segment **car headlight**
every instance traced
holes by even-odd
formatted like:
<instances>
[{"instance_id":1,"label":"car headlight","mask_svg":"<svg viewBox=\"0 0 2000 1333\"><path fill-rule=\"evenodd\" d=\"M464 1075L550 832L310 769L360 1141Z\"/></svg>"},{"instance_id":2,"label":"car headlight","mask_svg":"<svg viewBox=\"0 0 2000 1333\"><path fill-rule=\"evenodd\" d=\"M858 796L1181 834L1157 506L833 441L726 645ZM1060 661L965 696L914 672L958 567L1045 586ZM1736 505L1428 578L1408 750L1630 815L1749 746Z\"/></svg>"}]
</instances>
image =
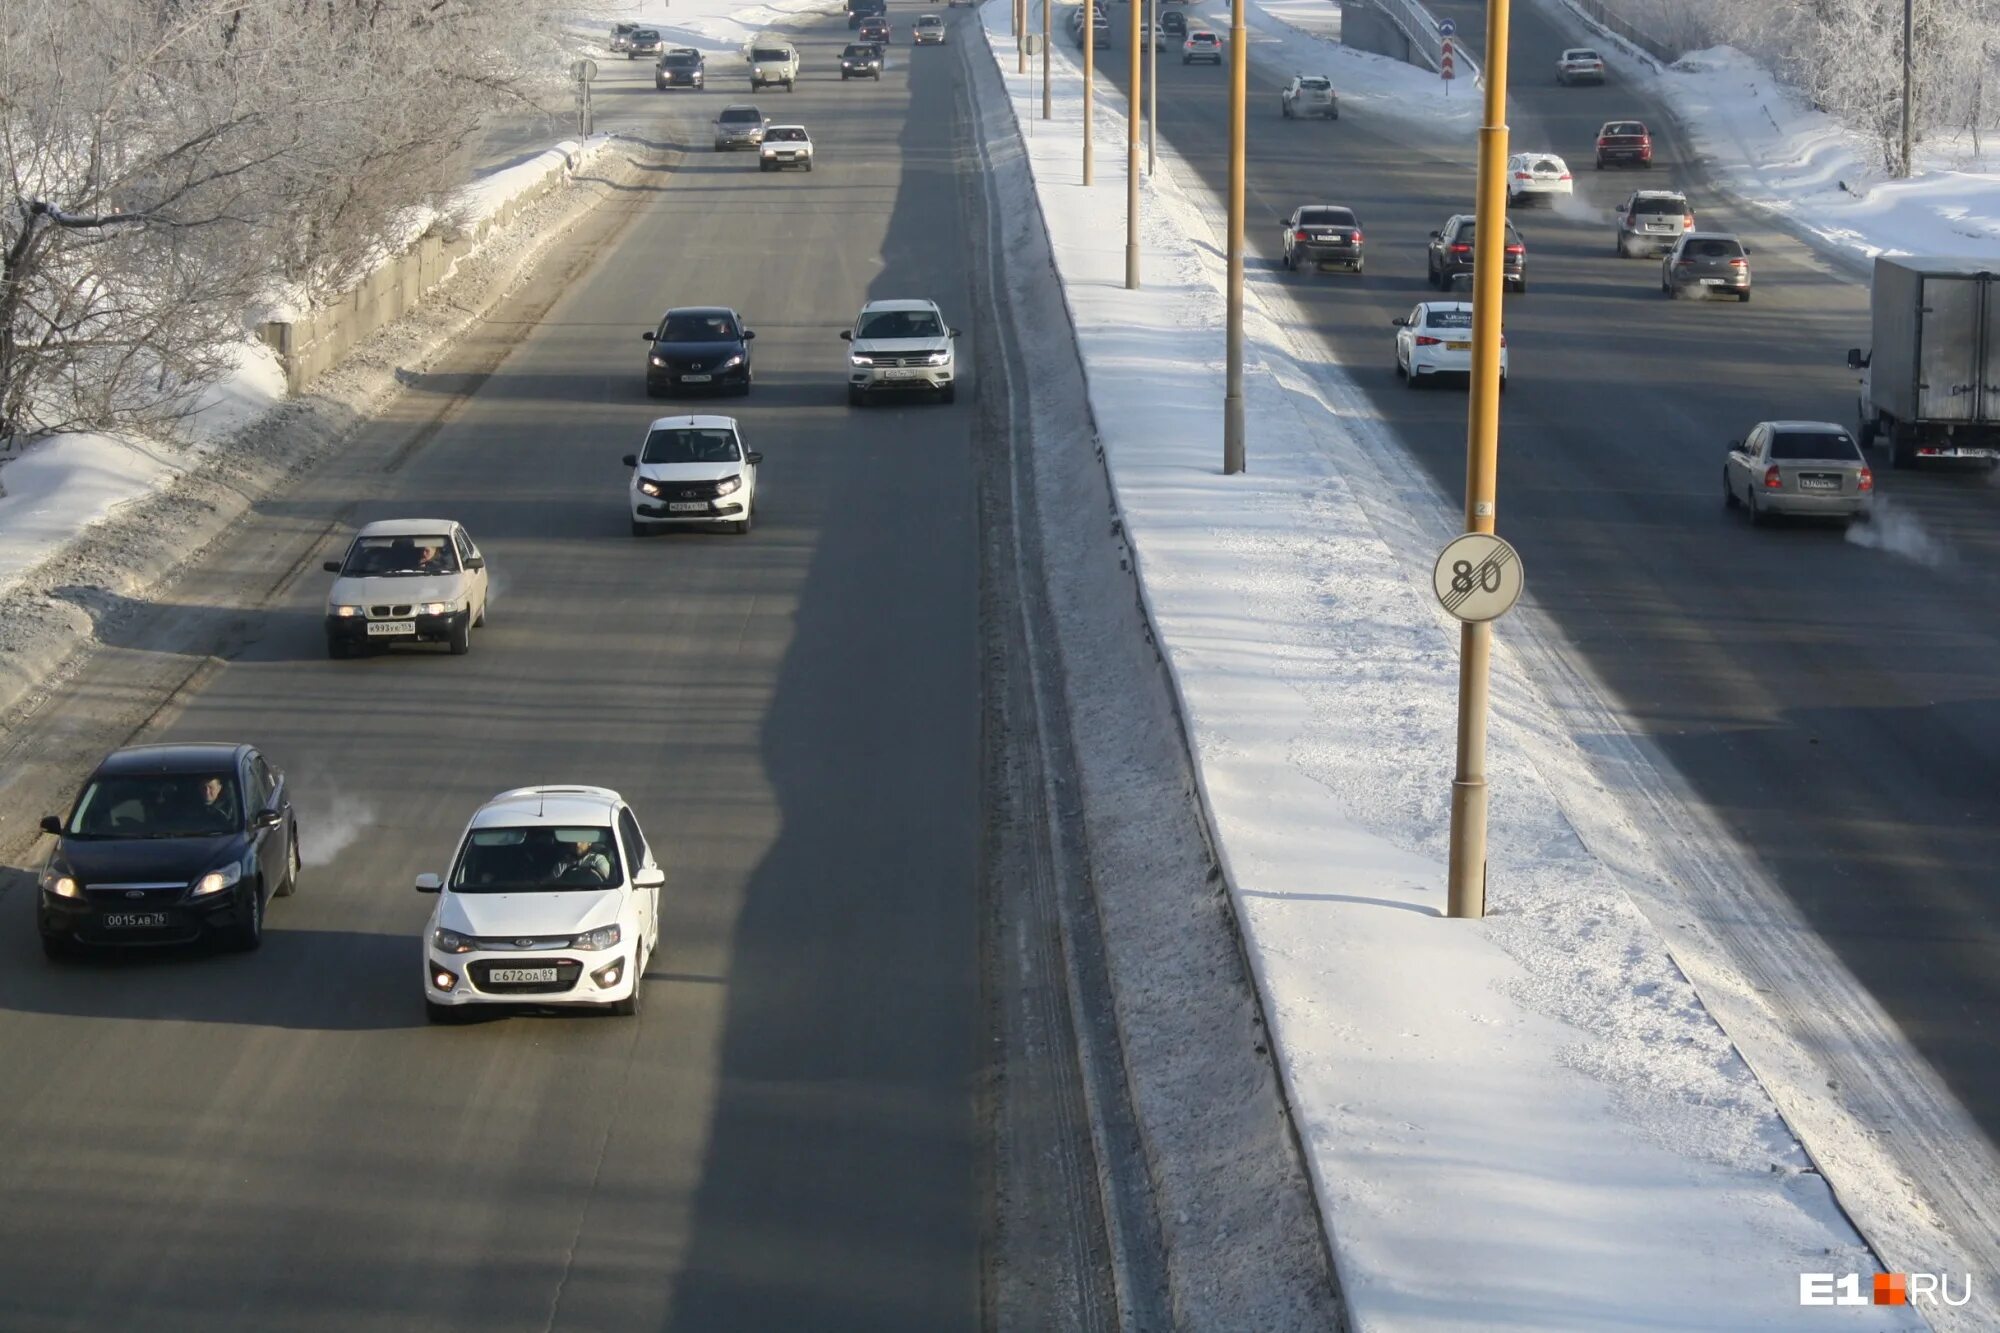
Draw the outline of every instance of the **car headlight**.
<instances>
[{"instance_id":1,"label":"car headlight","mask_svg":"<svg viewBox=\"0 0 2000 1333\"><path fill-rule=\"evenodd\" d=\"M340 618L350 618L362 616L364 608L358 605L337 605L332 608L333 615Z\"/></svg>"},{"instance_id":2,"label":"car headlight","mask_svg":"<svg viewBox=\"0 0 2000 1333\"><path fill-rule=\"evenodd\" d=\"M241 880L242 870L240 864L232 863L222 868L205 874L193 884L190 897L199 897L210 896L237 884Z\"/></svg>"},{"instance_id":3,"label":"car headlight","mask_svg":"<svg viewBox=\"0 0 2000 1333\"><path fill-rule=\"evenodd\" d=\"M927 358L927 364L934 366L940 366L950 363L953 354L948 350L942 350L931 353Z\"/></svg>"},{"instance_id":4,"label":"car headlight","mask_svg":"<svg viewBox=\"0 0 2000 1333\"><path fill-rule=\"evenodd\" d=\"M459 603L440 601L421 603L418 607L419 614L428 615L445 615L459 610Z\"/></svg>"},{"instance_id":5,"label":"car headlight","mask_svg":"<svg viewBox=\"0 0 2000 1333\"><path fill-rule=\"evenodd\" d=\"M640 493L656 498L662 494L661 484L651 480L641 479L636 483Z\"/></svg>"},{"instance_id":6,"label":"car headlight","mask_svg":"<svg viewBox=\"0 0 2000 1333\"><path fill-rule=\"evenodd\" d=\"M668 363L664 356L654 355L649 358L651 365L658 367L665 367Z\"/></svg>"},{"instance_id":7,"label":"car headlight","mask_svg":"<svg viewBox=\"0 0 2000 1333\"><path fill-rule=\"evenodd\" d=\"M439 928L434 930L431 943L437 951L448 954L462 954L474 951L477 946L474 940L450 929Z\"/></svg>"},{"instance_id":8,"label":"car headlight","mask_svg":"<svg viewBox=\"0 0 2000 1333\"><path fill-rule=\"evenodd\" d=\"M613 924L582 933L574 938L571 943L572 948L579 951L599 951L614 947L620 943L622 935L619 925Z\"/></svg>"},{"instance_id":9,"label":"car headlight","mask_svg":"<svg viewBox=\"0 0 2000 1333\"><path fill-rule=\"evenodd\" d=\"M734 475L719 480L716 484L716 496L723 496L731 494L741 488L742 480L741 475Z\"/></svg>"},{"instance_id":10,"label":"car headlight","mask_svg":"<svg viewBox=\"0 0 2000 1333\"><path fill-rule=\"evenodd\" d=\"M875 365L874 358L871 356L857 353L850 356L850 360L853 365L866 367Z\"/></svg>"},{"instance_id":11,"label":"car headlight","mask_svg":"<svg viewBox=\"0 0 2000 1333\"><path fill-rule=\"evenodd\" d=\"M61 870L57 866L51 865L45 868L40 881L40 887L52 896L73 899L81 899L83 895L78 881L71 875Z\"/></svg>"},{"instance_id":12,"label":"car headlight","mask_svg":"<svg viewBox=\"0 0 2000 1333\"><path fill-rule=\"evenodd\" d=\"M742 354L734 354L716 366L718 370L727 370L735 368L743 364L744 358Z\"/></svg>"}]
</instances>

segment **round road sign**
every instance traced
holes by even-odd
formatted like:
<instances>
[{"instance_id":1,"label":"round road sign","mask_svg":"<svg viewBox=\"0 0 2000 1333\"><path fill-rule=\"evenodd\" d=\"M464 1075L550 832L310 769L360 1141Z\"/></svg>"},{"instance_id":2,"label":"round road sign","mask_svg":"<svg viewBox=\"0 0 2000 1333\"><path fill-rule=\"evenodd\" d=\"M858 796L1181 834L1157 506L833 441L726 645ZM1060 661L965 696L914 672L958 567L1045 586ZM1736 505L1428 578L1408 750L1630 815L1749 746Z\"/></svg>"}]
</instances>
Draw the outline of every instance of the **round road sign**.
<instances>
[{"instance_id":1,"label":"round road sign","mask_svg":"<svg viewBox=\"0 0 2000 1333\"><path fill-rule=\"evenodd\" d=\"M1450 37L1455 35L1455 22L1447 17L1438 21L1437 28L1438 34L1442 37Z\"/></svg>"},{"instance_id":2,"label":"round road sign","mask_svg":"<svg viewBox=\"0 0 2000 1333\"><path fill-rule=\"evenodd\" d=\"M581 58L573 62L569 71L571 79L576 82L585 83L593 81L598 71L597 63L593 60L588 58Z\"/></svg>"},{"instance_id":3,"label":"round road sign","mask_svg":"<svg viewBox=\"0 0 2000 1333\"><path fill-rule=\"evenodd\" d=\"M1441 553L1434 569L1434 588L1442 606L1453 616L1469 623L1495 620L1513 607L1524 588L1524 572L1518 553L1503 539L1487 533L1467 533L1452 541Z\"/></svg>"}]
</instances>

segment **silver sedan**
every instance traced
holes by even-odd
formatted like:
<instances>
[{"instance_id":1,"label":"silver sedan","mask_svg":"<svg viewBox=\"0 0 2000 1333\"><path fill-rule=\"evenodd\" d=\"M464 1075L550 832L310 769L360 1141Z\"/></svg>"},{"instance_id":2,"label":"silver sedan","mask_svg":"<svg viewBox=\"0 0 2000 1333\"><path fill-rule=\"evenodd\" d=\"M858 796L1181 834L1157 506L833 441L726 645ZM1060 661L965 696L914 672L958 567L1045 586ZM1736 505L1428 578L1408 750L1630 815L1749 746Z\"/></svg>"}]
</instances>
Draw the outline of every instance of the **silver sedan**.
<instances>
[{"instance_id":1,"label":"silver sedan","mask_svg":"<svg viewBox=\"0 0 2000 1333\"><path fill-rule=\"evenodd\" d=\"M1743 439L1732 441L1724 464L1723 482L1727 506L1747 508L1753 522L1760 524L1777 515L1829 518L1847 522L1871 518L1875 479L1851 435L1839 424L1808 421L1759 422Z\"/></svg>"}]
</instances>

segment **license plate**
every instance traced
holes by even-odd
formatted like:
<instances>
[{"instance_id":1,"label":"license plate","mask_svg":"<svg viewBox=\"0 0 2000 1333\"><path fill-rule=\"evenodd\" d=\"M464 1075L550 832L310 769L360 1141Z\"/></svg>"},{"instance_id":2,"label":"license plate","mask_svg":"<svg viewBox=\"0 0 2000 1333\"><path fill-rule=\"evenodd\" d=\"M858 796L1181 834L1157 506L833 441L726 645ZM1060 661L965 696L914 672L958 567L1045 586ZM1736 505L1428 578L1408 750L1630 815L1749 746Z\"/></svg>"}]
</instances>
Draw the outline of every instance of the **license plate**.
<instances>
[{"instance_id":1,"label":"license plate","mask_svg":"<svg viewBox=\"0 0 2000 1333\"><path fill-rule=\"evenodd\" d=\"M687 383L705 383L712 381L712 375L708 374L684 374L680 377L682 382Z\"/></svg>"},{"instance_id":2,"label":"license plate","mask_svg":"<svg viewBox=\"0 0 2000 1333\"><path fill-rule=\"evenodd\" d=\"M1447 342L1445 345L1447 350L1456 351L1465 351L1470 349L1471 344L1468 342Z\"/></svg>"},{"instance_id":3,"label":"license plate","mask_svg":"<svg viewBox=\"0 0 2000 1333\"><path fill-rule=\"evenodd\" d=\"M670 502L667 506L669 512L705 512L710 506L705 502Z\"/></svg>"},{"instance_id":4,"label":"license plate","mask_svg":"<svg viewBox=\"0 0 2000 1333\"><path fill-rule=\"evenodd\" d=\"M1838 490L1841 483L1835 478L1812 476L1803 476L1798 479L1803 489L1822 490Z\"/></svg>"},{"instance_id":5,"label":"license plate","mask_svg":"<svg viewBox=\"0 0 2000 1333\"><path fill-rule=\"evenodd\" d=\"M162 928L168 925L168 915L163 912L140 912L138 913L108 913L103 918L104 925L108 928Z\"/></svg>"},{"instance_id":6,"label":"license plate","mask_svg":"<svg viewBox=\"0 0 2000 1333\"><path fill-rule=\"evenodd\" d=\"M887 369L882 372L885 379L898 380L905 380L917 378L919 372L909 369Z\"/></svg>"},{"instance_id":7,"label":"license plate","mask_svg":"<svg viewBox=\"0 0 2000 1333\"><path fill-rule=\"evenodd\" d=\"M1710 277L1704 277L1699 280L1702 285L1707 286L1713 286L1722 285L1726 279Z\"/></svg>"},{"instance_id":8,"label":"license plate","mask_svg":"<svg viewBox=\"0 0 2000 1333\"><path fill-rule=\"evenodd\" d=\"M535 968L492 968L488 974L488 980L492 983L552 983L558 981L558 969L554 967L537 967Z\"/></svg>"},{"instance_id":9,"label":"license plate","mask_svg":"<svg viewBox=\"0 0 2000 1333\"><path fill-rule=\"evenodd\" d=\"M370 621L367 626L366 632L369 637L386 636L415 635L416 629L415 621Z\"/></svg>"}]
</instances>

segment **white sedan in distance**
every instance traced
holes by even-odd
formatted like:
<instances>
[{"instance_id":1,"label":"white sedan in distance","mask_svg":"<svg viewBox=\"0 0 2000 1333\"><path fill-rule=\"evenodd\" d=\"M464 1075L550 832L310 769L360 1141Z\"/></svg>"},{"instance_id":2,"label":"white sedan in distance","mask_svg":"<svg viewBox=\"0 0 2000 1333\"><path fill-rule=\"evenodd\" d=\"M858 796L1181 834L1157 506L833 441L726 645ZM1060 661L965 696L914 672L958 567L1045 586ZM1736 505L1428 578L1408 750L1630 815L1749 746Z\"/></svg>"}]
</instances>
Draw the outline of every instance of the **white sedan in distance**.
<instances>
[{"instance_id":1,"label":"white sedan in distance","mask_svg":"<svg viewBox=\"0 0 2000 1333\"><path fill-rule=\"evenodd\" d=\"M1472 365L1472 339L1473 305L1469 302L1437 301L1419 303L1410 314L1392 322L1396 330L1395 370L1411 390L1440 376L1464 377L1469 382ZM1508 374L1508 353L1504 333L1500 345L1500 386L1504 392Z\"/></svg>"},{"instance_id":2,"label":"white sedan in distance","mask_svg":"<svg viewBox=\"0 0 2000 1333\"><path fill-rule=\"evenodd\" d=\"M468 823L448 873L417 876L416 891L438 896L424 931L424 992L427 1015L433 1023L456 1022L474 1008L494 1005L587 1006L635 1016L641 1009L643 974L659 938L659 893L665 877L630 808L616 791L592 786L534 786L505 791L484 804Z\"/></svg>"},{"instance_id":3,"label":"white sedan in distance","mask_svg":"<svg viewBox=\"0 0 2000 1333\"><path fill-rule=\"evenodd\" d=\"M767 129L760 150L760 172L799 167L809 172L814 168L814 146L805 127L797 125L773 125Z\"/></svg>"},{"instance_id":4,"label":"white sedan in distance","mask_svg":"<svg viewBox=\"0 0 2000 1333\"><path fill-rule=\"evenodd\" d=\"M1605 81L1605 65L1600 55L1595 50L1586 48L1571 48L1563 51L1558 61L1557 72L1557 81L1564 85L1587 82L1601 84Z\"/></svg>"},{"instance_id":5,"label":"white sedan in distance","mask_svg":"<svg viewBox=\"0 0 2000 1333\"><path fill-rule=\"evenodd\" d=\"M641 453L624 455L623 464L631 470L628 492L632 534L640 538L674 526L720 528L746 535L752 528L761 453L744 449L735 418L715 414L657 418L649 427Z\"/></svg>"},{"instance_id":6,"label":"white sedan in distance","mask_svg":"<svg viewBox=\"0 0 2000 1333\"><path fill-rule=\"evenodd\" d=\"M1523 205L1530 201L1539 199L1552 205L1556 197L1574 195L1573 175L1562 158L1551 153L1515 153L1509 160L1507 172L1507 190L1510 205Z\"/></svg>"}]
</instances>

